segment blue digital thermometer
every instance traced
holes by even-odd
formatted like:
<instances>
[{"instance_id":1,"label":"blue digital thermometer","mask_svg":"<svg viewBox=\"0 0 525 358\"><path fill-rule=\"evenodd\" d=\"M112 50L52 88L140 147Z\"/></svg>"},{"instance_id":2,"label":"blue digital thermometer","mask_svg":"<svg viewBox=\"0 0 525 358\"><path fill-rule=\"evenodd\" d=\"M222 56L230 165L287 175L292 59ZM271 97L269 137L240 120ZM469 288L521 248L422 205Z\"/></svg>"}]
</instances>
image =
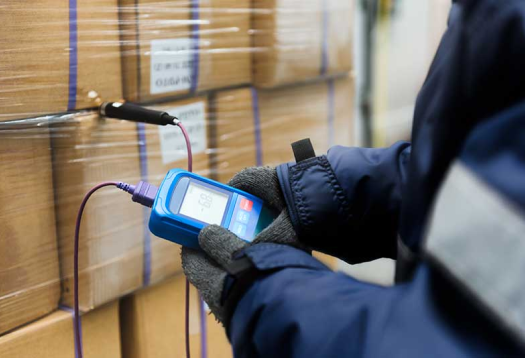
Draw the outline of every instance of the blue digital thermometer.
<instances>
[{"instance_id":1,"label":"blue digital thermometer","mask_svg":"<svg viewBox=\"0 0 525 358\"><path fill-rule=\"evenodd\" d=\"M262 200L245 192L181 169L172 169L168 173L158 190L153 206L149 222L149 229L155 235L168 240L190 248L199 248L198 237L200 230L205 226L213 224L219 225L229 230L246 242L251 242L257 234L270 224L275 217L271 211L265 207Z\"/></svg>"}]
</instances>

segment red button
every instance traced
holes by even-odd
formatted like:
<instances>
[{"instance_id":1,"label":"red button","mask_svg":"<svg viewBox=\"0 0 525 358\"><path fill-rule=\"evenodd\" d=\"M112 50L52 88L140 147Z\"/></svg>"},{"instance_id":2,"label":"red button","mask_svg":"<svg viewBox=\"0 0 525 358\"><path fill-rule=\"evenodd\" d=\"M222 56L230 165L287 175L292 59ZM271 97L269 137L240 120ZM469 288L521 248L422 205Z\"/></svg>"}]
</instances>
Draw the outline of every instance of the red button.
<instances>
[{"instance_id":1,"label":"red button","mask_svg":"<svg viewBox=\"0 0 525 358\"><path fill-rule=\"evenodd\" d=\"M252 210L253 204L253 202L252 201L245 198L242 198L240 204L240 208L243 210L248 211L248 212Z\"/></svg>"}]
</instances>

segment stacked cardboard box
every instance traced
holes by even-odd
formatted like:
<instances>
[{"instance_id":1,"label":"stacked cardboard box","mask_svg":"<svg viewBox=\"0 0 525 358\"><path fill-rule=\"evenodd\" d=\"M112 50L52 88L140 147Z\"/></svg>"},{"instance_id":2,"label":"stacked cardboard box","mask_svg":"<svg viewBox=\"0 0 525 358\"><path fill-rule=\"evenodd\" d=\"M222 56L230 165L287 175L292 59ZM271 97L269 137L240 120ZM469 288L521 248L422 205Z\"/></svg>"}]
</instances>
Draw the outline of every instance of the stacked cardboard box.
<instances>
[{"instance_id":1,"label":"stacked cardboard box","mask_svg":"<svg viewBox=\"0 0 525 358\"><path fill-rule=\"evenodd\" d=\"M103 181L121 181L135 184L140 178L140 166L135 123L103 119L93 113L75 115L73 119L53 126L52 144L53 148L53 169L55 189L58 240L63 289L62 303L72 306L74 232L77 212L84 195L90 188ZM81 309L86 311L113 300L142 286L143 258L143 223L142 210L139 205L133 205L127 195L114 188L109 188L99 192L91 198L84 212L80 235L79 265L80 271L80 299Z\"/></svg>"},{"instance_id":2,"label":"stacked cardboard box","mask_svg":"<svg viewBox=\"0 0 525 358\"><path fill-rule=\"evenodd\" d=\"M187 158L185 142L178 126L152 126L102 118L93 112L74 115L72 119L53 127L54 172L59 243L63 281L63 303L72 305L72 278L75 219L77 211L83 196L90 188L102 181L121 181L134 184L143 179L158 186L169 170L176 167L187 168ZM89 310L148 284L159 282L180 271L180 246L151 235L147 229L150 210L131 202L127 195L113 188L102 191L91 198L84 214L80 240L80 289L82 310ZM205 176L209 176L208 143L208 109L207 98L202 96L160 105L153 108L171 113L184 121L192 139L194 171Z\"/></svg>"},{"instance_id":3,"label":"stacked cardboard box","mask_svg":"<svg viewBox=\"0 0 525 358\"><path fill-rule=\"evenodd\" d=\"M332 80L301 86L258 92L259 107L262 147L262 164L273 166L293 160L293 154L290 147L291 143L304 138L310 138L318 155L325 153L332 146L337 144L348 145L352 144L353 122L353 106L352 95L353 81L349 76L336 80Z\"/></svg>"},{"instance_id":4,"label":"stacked cardboard box","mask_svg":"<svg viewBox=\"0 0 525 358\"><path fill-rule=\"evenodd\" d=\"M246 167L257 165L255 120L253 115L255 107L253 99L256 94L255 89L246 88L219 92L210 98L210 112L212 113L214 133L212 156L211 160L212 166L212 175L215 179L225 183L237 172Z\"/></svg>"},{"instance_id":5,"label":"stacked cardboard box","mask_svg":"<svg viewBox=\"0 0 525 358\"><path fill-rule=\"evenodd\" d=\"M207 338L208 353L209 357L218 358L232 358L233 356L232 348L226 334L224 327L221 323L216 320L213 314L209 313L206 318L207 330L206 334Z\"/></svg>"},{"instance_id":6,"label":"stacked cardboard box","mask_svg":"<svg viewBox=\"0 0 525 358\"><path fill-rule=\"evenodd\" d=\"M214 0L183 2L145 0L41 1L24 8L15 0L7 0L0 13L4 36L0 40L0 121L10 120L97 106L103 100L129 100L163 104L150 105L180 117L190 132L194 156L194 172L225 182L245 166L276 165L293 159L289 143L309 136L319 154L333 144L350 144L352 135L352 79L343 75L350 70L350 3L337 1L259 0ZM62 303L72 307L72 278L75 219L83 195L101 181L122 181L134 184L142 179L158 186L169 169L187 166L185 143L178 128L151 126L101 118L93 112L83 111L71 115L50 117L50 131L43 121L22 121L27 128L0 132L0 168L3 175L0 191L0 252L5 253L0 265L0 356L71 356L73 343L71 314L59 311L6 335L2 334L56 310L62 281ZM161 283L125 298L122 307L123 354L132 357L184 355L184 279L182 275L166 283L161 282L180 272L180 246L152 236L146 227L150 211L132 203L128 195L106 187L91 198L84 213L80 235L80 310L92 311L84 316L85 356L119 357L116 306L103 306L152 283ZM223 328L210 317L199 317L197 295L192 295L192 353L199 355L200 319L209 321L208 346L210 357L232 356ZM215 90L248 84L253 80L255 87ZM206 89L212 92L195 96Z\"/></svg>"},{"instance_id":7,"label":"stacked cardboard box","mask_svg":"<svg viewBox=\"0 0 525 358\"><path fill-rule=\"evenodd\" d=\"M0 337L0 357L29 358L72 358L76 356L74 342L73 319L71 312L59 310L39 320L10 333ZM118 301L91 312L82 317L82 334L84 357L89 358L121 358Z\"/></svg>"},{"instance_id":8,"label":"stacked cardboard box","mask_svg":"<svg viewBox=\"0 0 525 358\"><path fill-rule=\"evenodd\" d=\"M265 88L300 82L321 77L347 73L351 70L352 64L351 52L352 46L352 18L353 2L336 0L254 0L252 16L253 38L254 49L253 54L253 81L256 86Z\"/></svg>"},{"instance_id":9,"label":"stacked cardboard box","mask_svg":"<svg viewBox=\"0 0 525 358\"><path fill-rule=\"evenodd\" d=\"M185 289L186 279L182 274L161 284L143 290L123 299L121 305L122 348L124 357L136 358L165 357L169 356L180 357L185 356ZM202 350L205 344L207 356L215 358L232 357L232 351L223 327L207 310L201 310L200 301L196 290L191 286L190 297L190 313L189 317L190 349L192 356L204 356ZM201 331L205 326L206 332L204 338Z\"/></svg>"},{"instance_id":10,"label":"stacked cardboard box","mask_svg":"<svg viewBox=\"0 0 525 358\"><path fill-rule=\"evenodd\" d=\"M251 74L251 60L249 31L250 23L249 0L214 0L186 2L177 2L162 0L120 0L122 25L122 55L125 99L135 101L145 101L184 94L194 91L218 88L249 83Z\"/></svg>"},{"instance_id":11,"label":"stacked cardboard box","mask_svg":"<svg viewBox=\"0 0 525 358\"><path fill-rule=\"evenodd\" d=\"M2 27L2 35L0 39L0 51L2 58L0 69L0 121L18 118L27 118L74 109L93 107L97 105L96 98L100 97L106 100L117 100L122 97L120 53L117 0L72 1L44 0L23 4L15 0L2 1L0 20Z\"/></svg>"},{"instance_id":12,"label":"stacked cardboard box","mask_svg":"<svg viewBox=\"0 0 525 358\"><path fill-rule=\"evenodd\" d=\"M57 308L60 292L60 286L55 221L49 129L45 127L34 128L15 125L8 127L4 125L0 129L0 172L2 176L0 183L0 334L46 314Z\"/></svg>"},{"instance_id":13,"label":"stacked cardboard box","mask_svg":"<svg viewBox=\"0 0 525 358\"><path fill-rule=\"evenodd\" d=\"M325 153L330 146L337 144L351 145L353 135L353 81L351 77L343 77L338 79L300 86L287 87L269 90L241 89L221 92L214 96L210 106L216 117L215 166L214 172L220 181L226 182L237 172L246 167L258 165L269 165L273 166L293 160L290 144L295 141L310 137L317 153Z\"/></svg>"},{"instance_id":14,"label":"stacked cardboard box","mask_svg":"<svg viewBox=\"0 0 525 358\"><path fill-rule=\"evenodd\" d=\"M182 274L171 280L136 293L123 299L121 303L121 310L122 348L124 356L130 358L177 357L185 357L185 289L186 279ZM190 324L189 328L190 338L190 349L192 356L200 356L200 319L206 317L200 317L199 300L196 291L192 288L190 298L190 310L189 314Z\"/></svg>"}]
</instances>

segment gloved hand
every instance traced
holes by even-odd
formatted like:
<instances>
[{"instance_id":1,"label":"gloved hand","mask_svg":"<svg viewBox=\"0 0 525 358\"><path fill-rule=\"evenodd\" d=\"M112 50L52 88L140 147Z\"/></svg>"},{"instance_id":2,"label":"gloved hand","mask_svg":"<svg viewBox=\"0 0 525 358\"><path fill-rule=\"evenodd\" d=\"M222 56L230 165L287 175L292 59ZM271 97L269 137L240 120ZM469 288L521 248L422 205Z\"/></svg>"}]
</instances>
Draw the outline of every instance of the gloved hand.
<instances>
[{"instance_id":1,"label":"gloved hand","mask_svg":"<svg viewBox=\"0 0 525 358\"><path fill-rule=\"evenodd\" d=\"M227 274L225 268L231 263L233 255L246 247L264 242L290 245L302 248L298 241L287 211L275 168L265 167L254 167L245 169L233 177L228 184L233 187L243 190L262 199L268 207L280 213L276 219L254 239L252 243L247 243L228 230L216 225L207 226L199 233L199 243L203 251L182 247L182 268L189 281L196 287L218 321L225 323L225 311L221 301L224 284Z\"/></svg>"}]
</instances>

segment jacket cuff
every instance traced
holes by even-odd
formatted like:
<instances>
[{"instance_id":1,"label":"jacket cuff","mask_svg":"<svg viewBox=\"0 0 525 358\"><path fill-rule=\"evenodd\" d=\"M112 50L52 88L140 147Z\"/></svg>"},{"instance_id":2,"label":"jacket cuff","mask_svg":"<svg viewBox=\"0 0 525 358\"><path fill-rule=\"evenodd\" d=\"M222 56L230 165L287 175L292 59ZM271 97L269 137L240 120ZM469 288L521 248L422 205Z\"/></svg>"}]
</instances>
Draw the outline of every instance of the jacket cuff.
<instances>
[{"instance_id":1,"label":"jacket cuff","mask_svg":"<svg viewBox=\"0 0 525 358\"><path fill-rule=\"evenodd\" d=\"M261 243L247 248L234 255L234 261L225 269L229 272L225 279L221 300L224 310L224 325L229 332L230 322L238 302L257 279L264 276L281 269L290 268L299 268L315 270L330 271L330 269L319 261L306 252L286 245L267 243Z\"/></svg>"},{"instance_id":2,"label":"jacket cuff","mask_svg":"<svg viewBox=\"0 0 525 358\"><path fill-rule=\"evenodd\" d=\"M277 167L277 173L292 223L302 242L307 244L314 248L319 247L317 242L320 238L335 237L340 235L340 230L346 228L351 219L350 205L344 193L326 156L321 156L306 160L297 164L293 163L283 164Z\"/></svg>"}]
</instances>

